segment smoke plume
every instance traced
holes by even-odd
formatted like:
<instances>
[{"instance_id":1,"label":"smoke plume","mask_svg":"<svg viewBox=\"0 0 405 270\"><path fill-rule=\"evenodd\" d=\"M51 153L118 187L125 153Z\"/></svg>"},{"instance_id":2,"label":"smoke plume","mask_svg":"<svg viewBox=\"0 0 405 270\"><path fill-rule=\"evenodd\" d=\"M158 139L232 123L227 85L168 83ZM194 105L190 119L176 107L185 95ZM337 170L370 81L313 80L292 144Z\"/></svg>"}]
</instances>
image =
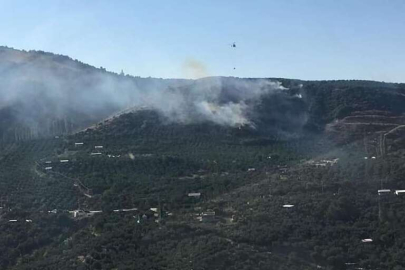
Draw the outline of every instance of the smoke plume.
<instances>
[{"instance_id":1,"label":"smoke plume","mask_svg":"<svg viewBox=\"0 0 405 270\"><path fill-rule=\"evenodd\" d=\"M10 132L9 126L14 122L14 133L16 127L29 126L28 136L39 135L48 135L63 132L69 133L94 123L125 109L146 107L160 112L167 121L187 124L208 121L221 125L235 127L245 125L255 125L250 118L253 107L259 103L262 96L285 90L280 83L262 79L251 80L234 78L211 77L195 80L168 80L125 76L107 72L102 69L98 69L63 56L40 52L26 52L14 50L2 47L0 51L0 115L3 120L0 124L1 133ZM196 61L190 60L186 65L192 76L198 77L207 73L203 65Z\"/></svg>"},{"instance_id":2,"label":"smoke plume","mask_svg":"<svg viewBox=\"0 0 405 270\"><path fill-rule=\"evenodd\" d=\"M207 121L213 122L217 124L234 127L237 126L249 125L254 126L249 117L249 115L254 105L258 103L263 95L278 91L282 91L285 89L278 83L262 79L252 80L247 80L235 78L211 77L197 80L190 84L185 86L174 88L170 88L166 91L159 91L152 97L145 102L149 106L161 112L171 121L180 122L185 124L189 123Z\"/></svg>"}]
</instances>

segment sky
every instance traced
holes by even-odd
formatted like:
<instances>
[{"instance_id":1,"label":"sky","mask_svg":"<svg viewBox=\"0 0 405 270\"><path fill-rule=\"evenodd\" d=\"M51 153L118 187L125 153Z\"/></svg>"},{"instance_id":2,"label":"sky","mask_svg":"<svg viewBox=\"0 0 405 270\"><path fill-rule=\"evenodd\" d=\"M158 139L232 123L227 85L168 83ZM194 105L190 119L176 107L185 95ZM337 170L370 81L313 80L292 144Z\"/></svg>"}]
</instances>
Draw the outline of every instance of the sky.
<instances>
[{"instance_id":1,"label":"sky","mask_svg":"<svg viewBox=\"0 0 405 270\"><path fill-rule=\"evenodd\" d=\"M405 0L243 0L119 0L38 0L34 1L0 0L0 45L27 50L41 50L66 55L97 67L103 66L108 70L143 77L176 78L191 78L207 76L276 77L312 80L337 79L360 79L393 82L405 82ZM236 42L236 49L230 45Z\"/></svg>"}]
</instances>

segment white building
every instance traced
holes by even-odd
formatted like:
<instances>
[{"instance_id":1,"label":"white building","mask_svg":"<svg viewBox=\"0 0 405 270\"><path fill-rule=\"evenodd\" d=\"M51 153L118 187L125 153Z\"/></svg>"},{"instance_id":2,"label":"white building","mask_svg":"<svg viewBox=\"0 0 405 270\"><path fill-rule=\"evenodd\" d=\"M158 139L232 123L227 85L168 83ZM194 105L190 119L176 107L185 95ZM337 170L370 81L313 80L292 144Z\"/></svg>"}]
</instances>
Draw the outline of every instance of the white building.
<instances>
[{"instance_id":1,"label":"white building","mask_svg":"<svg viewBox=\"0 0 405 270\"><path fill-rule=\"evenodd\" d=\"M384 195L389 193L392 191L389 189L380 189L382 190L378 190L378 194L380 195Z\"/></svg>"},{"instance_id":2,"label":"white building","mask_svg":"<svg viewBox=\"0 0 405 270\"><path fill-rule=\"evenodd\" d=\"M215 222L216 220L216 218L215 211L211 210L206 210L208 211L202 212L200 216L196 217L197 220L201 222Z\"/></svg>"},{"instance_id":3,"label":"white building","mask_svg":"<svg viewBox=\"0 0 405 270\"><path fill-rule=\"evenodd\" d=\"M135 208L132 208L128 209L122 209L123 213L124 212L137 211L139 209Z\"/></svg>"},{"instance_id":4,"label":"white building","mask_svg":"<svg viewBox=\"0 0 405 270\"><path fill-rule=\"evenodd\" d=\"M295 206L290 204L286 204L282 206L285 208L291 208Z\"/></svg>"},{"instance_id":5,"label":"white building","mask_svg":"<svg viewBox=\"0 0 405 270\"><path fill-rule=\"evenodd\" d=\"M405 190L396 190L395 193L397 195L401 195L399 194L405 193Z\"/></svg>"},{"instance_id":6,"label":"white building","mask_svg":"<svg viewBox=\"0 0 405 270\"><path fill-rule=\"evenodd\" d=\"M73 210L68 212L73 215L74 218L76 218L84 214L84 211L82 210Z\"/></svg>"}]
</instances>

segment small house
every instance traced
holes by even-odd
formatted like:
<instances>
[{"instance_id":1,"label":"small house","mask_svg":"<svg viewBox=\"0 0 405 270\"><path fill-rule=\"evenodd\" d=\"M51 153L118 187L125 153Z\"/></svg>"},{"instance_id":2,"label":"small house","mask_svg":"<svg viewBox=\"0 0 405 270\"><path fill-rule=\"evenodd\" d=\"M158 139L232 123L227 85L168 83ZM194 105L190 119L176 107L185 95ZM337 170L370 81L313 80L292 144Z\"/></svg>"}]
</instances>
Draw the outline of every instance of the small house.
<instances>
[{"instance_id":1,"label":"small house","mask_svg":"<svg viewBox=\"0 0 405 270\"><path fill-rule=\"evenodd\" d=\"M73 215L74 218L77 218L84 215L86 213L82 210L73 210L68 212Z\"/></svg>"},{"instance_id":2,"label":"small house","mask_svg":"<svg viewBox=\"0 0 405 270\"><path fill-rule=\"evenodd\" d=\"M139 209L135 208L132 208L128 209L122 209L123 213L124 212L137 211Z\"/></svg>"},{"instance_id":3,"label":"small house","mask_svg":"<svg viewBox=\"0 0 405 270\"><path fill-rule=\"evenodd\" d=\"M284 207L282 208L291 208L295 206L290 204L286 204L282 206Z\"/></svg>"},{"instance_id":4,"label":"small house","mask_svg":"<svg viewBox=\"0 0 405 270\"><path fill-rule=\"evenodd\" d=\"M361 242L364 243L369 243L374 241L371 239L362 239Z\"/></svg>"},{"instance_id":5,"label":"small house","mask_svg":"<svg viewBox=\"0 0 405 270\"><path fill-rule=\"evenodd\" d=\"M382 190L378 190L378 194L381 195L385 195L390 193L392 191L389 189L380 189Z\"/></svg>"},{"instance_id":6,"label":"small house","mask_svg":"<svg viewBox=\"0 0 405 270\"><path fill-rule=\"evenodd\" d=\"M405 190L396 190L395 193L397 195L399 195L405 193Z\"/></svg>"},{"instance_id":7,"label":"small house","mask_svg":"<svg viewBox=\"0 0 405 270\"><path fill-rule=\"evenodd\" d=\"M211 210L207 210L207 211L201 213L201 215L196 218L198 221L203 222L212 222L216 221L215 211Z\"/></svg>"}]
</instances>

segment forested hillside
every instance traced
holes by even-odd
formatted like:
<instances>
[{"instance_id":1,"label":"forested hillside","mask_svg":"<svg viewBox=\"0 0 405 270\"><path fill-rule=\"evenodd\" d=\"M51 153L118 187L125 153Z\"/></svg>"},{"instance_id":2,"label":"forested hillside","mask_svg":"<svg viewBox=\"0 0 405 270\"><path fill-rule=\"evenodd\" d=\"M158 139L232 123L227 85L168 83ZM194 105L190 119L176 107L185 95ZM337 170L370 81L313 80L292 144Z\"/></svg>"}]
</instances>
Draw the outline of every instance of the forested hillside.
<instances>
[{"instance_id":1,"label":"forested hillside","mask_svg":"<svg viewBox=\"0 0 405 270\"><path fill-rule=\"evenodd\" d=\"M0 145L0 269L305 269L404 269L405 210L405 174L404 157L405 85L363 81L309 81L282 79L207 78L195 81L166 81L156 88L166 93L146 106L125 107L130 103L113 103L92 107L90 99L86 101L85 111L78 111L70 101L65 103L60 115L54 100L44 88L55 88L40 75L22 81L32 95L22 105L20 97L2 102L0 131L3 135ZM46 63L65 80L90 80L90 97L104 89L99 83L99 73L114 79L111 87L143 79L109 73L67 58L39 52L22 52L3 48L0 76L23 74L27 65L42 66ZM83 87L58 89L64 98L85 91ZM42 123L50 132L34 136L33 123ZM26 109L33 109L32 122L25 122L27 114ZM72 123L57 117L69 114ZM1 91L10 91L3 79ZM42 103L42 90L50 99ZM52 123L37 119L54 119Z\"/></svg>"}]
</instances>

